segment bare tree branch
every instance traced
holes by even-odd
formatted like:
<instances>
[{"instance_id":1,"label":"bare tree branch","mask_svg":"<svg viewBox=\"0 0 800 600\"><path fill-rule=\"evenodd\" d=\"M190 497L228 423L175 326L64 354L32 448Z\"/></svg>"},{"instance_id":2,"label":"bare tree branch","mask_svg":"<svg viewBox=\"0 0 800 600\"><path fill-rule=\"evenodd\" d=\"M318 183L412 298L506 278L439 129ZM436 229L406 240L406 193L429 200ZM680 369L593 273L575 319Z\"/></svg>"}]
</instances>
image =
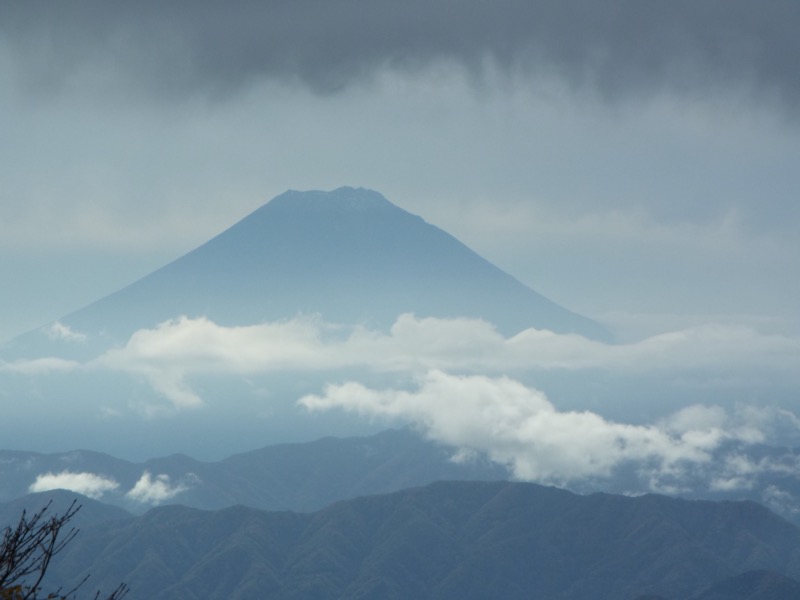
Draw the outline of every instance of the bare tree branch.
<instances>
[{"instance_id":1,"label":"bare tree branch","mask_svg":"<svg viewBox=\"0 0 800 600\"><path fill-rule=\"evenodd\" d=\"M78 532L74 527L66 531L65 527L81 508L74 500L63 513L48 515L51 505L51 501L41 509L28 517L27 511L23 511L19 521L15 527L8 526L3 532L0 544L0 600L70 600L86 581L88 576L72 589L64 593L61 588L42 596L41 586L52 559L58 554L74 539ZM129 591L125 584L120 584L110 595L101 597L105 600L121 600ZM101 600L100 591L94 595L94 600Z\"/></svg>"}]
</instances>

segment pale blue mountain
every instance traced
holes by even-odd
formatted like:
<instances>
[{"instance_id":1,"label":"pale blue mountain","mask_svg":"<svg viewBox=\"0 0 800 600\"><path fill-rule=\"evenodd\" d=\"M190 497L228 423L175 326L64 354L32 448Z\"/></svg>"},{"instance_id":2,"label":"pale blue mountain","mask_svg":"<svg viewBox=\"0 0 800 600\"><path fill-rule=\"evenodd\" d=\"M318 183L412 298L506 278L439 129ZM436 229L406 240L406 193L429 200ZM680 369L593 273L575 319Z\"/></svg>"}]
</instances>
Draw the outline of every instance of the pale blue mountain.
<instances>
[{"instance_id":1,"label":"pale blue mountain","mask_svg":"<svg viewBox=\"0 0 800 600\"><path fill-rule=\"evenodd\" d=\"M272 444L259 449L235 454L221 460L202 461L183 454L174 454L137 462L85 450L51 453L0 450L0 503L13 501L27 495L43 475L71 473L102 477L118 485L97 495L101 501L139 514L157 504L180 504L206 510L241 505L268 510L314 511L335 502L360 496L390 492L443 480L488 481L513 479L510 469L477 453L463 460L454 460L456 449L430 441L410 429L395 429L367 436L326 437L309 442ZM674 494L689 499L751 501L762 503L788 520L800 525L800 483L791 469L800 459L800 449L730 445L711 459L720 466L729 455L746 464L773 466L761 473L751 472L747 481L728 488L724 486L709 487L709 473L685 474ZM649 490L646 474L639 473L638 465L633 464L604 479L590 479L572 483L569 487L573 492L587 494L602 490L613 493L643 493ZM131 493L146 472L152 482L161 482L170 493L153 501Z\"/></svg>"},{"instance_id":2,"label":"pale blue mountain","mask_svg":"<svg viewBox=\"0 0 800 600\"><path fill-rule=\"evenodd\" d=\"M330 191L287 191L203 245L140 280L59 320L74 331L105 340L102 346L123 343L136 329L149 328L177 316L206 317L222 325L244 325L314 314L332 323L361 324L385 331L401 313L413 313L420 317L474 317L491 322L507 336L531 327L607 340L611 334L598 323L559 306L476 254L452 236L395 205L375 191L345 187ZM11 343L5 354L33 357L41 352L42 331L24 335ZM98 346L73 344L68 347L90 353Z\"/></svg>"},{"instance_id":3,"label":"pale blue mountain","mask_svg":"<svg viewBox=\"0 0 800 600\"><path fill-rule=\"evenodd\" d=\"M388 430L372 436L344 438L326 437L312 442L277 444L231 456L220 461L200 461L181 454L155 458L139 463L115 458L106 454L84 450L46 454L31 452L0 450L0 503L13 501L26 496L42 477L50 474L63 476L68 473L100 477L115 483L117 487L103 492L99 497L105 503L122 507L133 512L143 512L157 503L137 498L130 493L146 472L152 481L160 481L175 493L158 500L160 504L182 504L202 509L213 509L241 505L270 510L289 509L297 511L317 510L333 502L364 495L396 491L411 486L425 485L438 480L495 480L509 478L506 467L479 458L458 462L452 460L454 450L426 440L409 430Z\"/></svg>"}]
</instances>

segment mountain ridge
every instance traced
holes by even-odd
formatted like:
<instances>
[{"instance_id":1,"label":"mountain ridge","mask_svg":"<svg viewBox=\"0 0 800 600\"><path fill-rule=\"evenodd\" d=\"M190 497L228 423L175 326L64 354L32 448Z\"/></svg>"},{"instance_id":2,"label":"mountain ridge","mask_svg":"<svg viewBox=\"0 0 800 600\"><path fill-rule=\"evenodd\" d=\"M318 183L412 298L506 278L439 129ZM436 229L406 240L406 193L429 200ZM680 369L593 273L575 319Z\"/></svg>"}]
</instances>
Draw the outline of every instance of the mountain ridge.
<instances>
[{"instance_id":1,"label":"mountain ridge","mask_svg":"<svg viewBox=\"0 0 800 600\"><path fill-rule=\"evenodd\" d=\"M239 504L267 510L314 511L337 501L360 496L391 492L442 480L464 480L485 481L514 479L508 466L493 462L479 453L459 461L453 459L458 449L431 441L411 428L386 430L366 436L338 437L328 436L305 442L275 443L215 460L200 460L183 454L159 455L136 463L94 451L73 451L48 454L0 449L0 503L26 495L41 476L69 472L107 479L119 486L100 493L99 500L139 514L155 504L183 504L202 509L216 509ZM748 500L763 504L793 523L800 524L796 499L800 493L800 485L794 477L767 473L753 481L751 487L726 490L696 484L674 494L683 498L719 501ZM598 491L609 493L633 493L649 490L622 472L605 480L567 486L571 491L581 494ZM743 448L730 450L747 461L779 461L783 464L795 464L800 456L800 449L758 447L749 451ZM145 472L149 474L149 485L159 485L167 495L150 500L130 493L138 482L146 488ZM80 482L71 489L81 491Z\"/></svg>"},{"instance_id":2,"label":"mountain ridge","mask_svg":"<svg viewBox=\"0 0 800 600\"><path fill-rule=\"evenodd\" d=\"M390 492L443 479L503 479L508 477L507 468L485 461L457 463L451 460L453 450L425 440L409 430L388 430L371 436L344 438L325 437L312 442L279 444L232 455L219 461L208 462L181 455L158 457L139 463L119 459L103 453L84 451L48 454L0 450L0 502L25 496L39 476L67 472L105 478L118 484L117 488L105 492L99 498L104 502L139 514L153 504L136 502L127 495L146 472L168 489L184 489L160 500L164 504L179 503L201 509L219 509L238 504L269 510L291 509L297 511L318 510L331 503L356 496Z\"/></svg>"},{"instance_id":3,"label":"mountain ridge","mask_svg":"<svg viewBox=\"0 0 800 600\"><path fill-rule=\"evenodd\" d=\"M200 598L409 598L558 598L562 600L600 600L637 597L690 598L704 590L725 589L724 581L743 573L765 571L778 573L782 590L800 575L800 529L755 503L690 501L655 495L632 497L605 494L577 495L561 489L520 482L438 482L423 487L341 501L313 513L267 512L239 506L211 512L177 506L154 509L142 516L87 528L54 568L54 575L66 581L92 571L94 585L101 587L125 580L133 590L131 598Z\"/></svg>"}]
</instances>

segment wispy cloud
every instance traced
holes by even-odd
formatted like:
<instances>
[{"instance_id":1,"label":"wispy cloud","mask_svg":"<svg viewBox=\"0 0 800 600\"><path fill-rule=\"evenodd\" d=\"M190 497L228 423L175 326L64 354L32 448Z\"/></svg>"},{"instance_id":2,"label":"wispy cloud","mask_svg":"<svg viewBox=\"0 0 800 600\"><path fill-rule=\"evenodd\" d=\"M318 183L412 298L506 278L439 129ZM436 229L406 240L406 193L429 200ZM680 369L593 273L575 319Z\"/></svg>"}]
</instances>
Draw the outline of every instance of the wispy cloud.
<instances>
[{"instance_id":1,"label":"wispy cloud","mask_svg":"<svg viewBox=\"0 0 800 600\"><path fill-rule=\"evenodd\" d=\"M56 321L44 330L45 335L53 340L60 340L70 342L81 343L85 342L87 338L86 334L72 330L69 326Z\"/></svg>"},{"instance_id":2,"label":"wispy cloud","mask_svg":"<svg viewBox=\"0 0 800 600\"><path fill-rule=\"evenodd\" d=\"M193 319L181 318L163 323L154 329L136 331L124 347L111 350L91 363L91 367L122 371L142 376L177 408L192 408L202 404L202 400L191 388L186 380L187 376L198 373L225 374L245 374L284 369L329 367L339 363L320 339L324 326L316 319L295 319L291 321L238 327L224 327L204 318Z\"/></svg>"},{"instance_id":3,"label":"wispy cloud","mask_svg":"<svg viewBox=\"0 0 800 600\"><path fill-rule=\"evenodd\" d=\"M751 445L765 442L770 423L787 415L772 410L751 408L730 412L715 406L690 406L657 423L637 425L614 422L590 411L559 411L542 392L505 377L456 376L432 370L420 379L415 390L371 389L354 382L328 386L322 395L306 395L298 403L312 411L340 409L375 418L399 418L412 422L432 439L463 450L484 453L492 460L508 466L517 478L562 485L589 479L607 478L625 469L631 470L647 489L673 492L693 478L704 477L706 489L729 489L734 486L745 487L749 477L761 472L785 468L773 461L754 462L739 455L717 456L728 445Z\"/></svg>"},{"instance_id":4,"label":"wispy cloud","mask_svg":"<svg viewBox=\"0 0 800 600\"><path fill-rule=\"evenodd\" d=\"M28 489L31 493L62 489L72 491L94 499L98 499L108 492L112 492L119 487L119 483L112 478L88 472L74 472L67 470L57 473L49 472L38 476Z\"/></svg>"},{"instance_id":5,"label":"wispy cloud","mask_svg":"<svg viewBox=\"0 0 800 600\"><path fill-rule=\"evenodd\" d=\"M190 487L189 482L193 476L188 476L182 480L173 484L170 477L165 474L160 474L152 476L149 471L144 471L132 489L126 493L127 497L135 501L146 504L158 504L172 498L185 491Z\"/></svg>"},{"instance_id":6,"label":"wispy cloud","mask_svg":"<svg viewBox=\"0 0 800 600\"><path fill-rule=\"evenodd\" d=\"M800 457L793 454L786 454L776 457L771 456L759 458L755 458L745 454L733 453L724 458L720 469L710 482L710 489L717 491L742 490L752 489L756 484L759 477L766 474L777 474L785 476L791 476L800 472Z\"/></svg>"},{"instance_id":7,"label":"wispy cloud","mask_svg":"<svg viewBox=\"0 0 800 600\"><path fill-rule=\"evenodd\" d=\"M46 358L26 359L8 362L0 360L0 372L16 373L29 376L58 372L69 372L81 368L82 364L76 361L64 359L56 357L44 357Z\"/></svg>"},{"instance_id":8,"label":"wispy cloud","mask_svg":"<svg viewBox=\"0 0 800 600\"><path fill-rule=\"evenodd\" d=\"M796 518L800 512L800 505L797 498L790 492L781 488L776 485L769 485L762 493L761 497L763 502L775 511L791 518Z\"/></svg>"}]
</instances>

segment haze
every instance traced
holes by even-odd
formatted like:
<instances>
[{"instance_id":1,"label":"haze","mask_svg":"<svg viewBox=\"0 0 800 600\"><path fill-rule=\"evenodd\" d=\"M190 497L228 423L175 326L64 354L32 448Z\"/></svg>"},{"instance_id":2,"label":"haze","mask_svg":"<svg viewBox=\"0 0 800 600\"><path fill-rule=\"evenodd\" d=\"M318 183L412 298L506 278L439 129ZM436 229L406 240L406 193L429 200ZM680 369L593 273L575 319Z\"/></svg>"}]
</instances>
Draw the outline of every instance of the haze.
<instances>
[{"instance_id":1,"label":"haze","mask_svg":"<svg viewBox=\"0 0 800 600\"><path fill-rule=\"evenodd\" d=\"M676 2L640 10L627 2L461 2L456 10L444 2L290 4L195 4L190 12L179 2L141 3L112 10L100 2L82 2L46 7L5 2L0 10L0 180L0 278L0 338L6 339L57 318L124 285L197 246L285 189L331 189L346 184L378 189L392 201L448 231L532 287L572 309L604 321L633 336L711 320L742 321L774 331L797 331L799 230L796 165L800 163L796 26L799 8L792 2Z\"/></svg>"},{"instance_id":2,"label":"haze","mask_svg":"<svg viewBox=\"0 0 800 600\"><path fill-rule=\"evenodd\" d=\"M598 431L690 414L692 426L726 432L715 440L743 438L737 423L753 421L736 403L768 406L763 422L791 424L797 388L800 237L797 166L800 162L797 4L792 2L674 2L642 10L637 3L613 2L464 2L356 3L209 3L147 2L116 8L95 1L42 6L5 2L0 9L0 279L0 339L8 340L43 325L58 339L85 336L57 320L161 267L210 239L287 189L332 190L347 185L367 187L449 233L542 295L613 330L620 347L534 330L519 340L474 321L431 321L398 315L397 331L346 332L330 340L326 322L289 321L279 332L306 355L278 387L290 398L329 416L340 410L367 429L363 416L382 415L401 392L425 397L433 380L449 390L461 383L504 388L507 375L534 394L543 388L559 416L572 409L596 411ZM147 453L183 450L198 434L176 434L170 422L141 420L177 408L187 432L204 418L200 431L225 430L204 448L213 457L257 439L260 424L241 415L269 416L273 365L231 353L214 367L227 383L205 380L209 356L180 345L152 372L143 356L168 339L216 339L221 348L258 348L274 323L227 323L177 313L165 324L152 323L116 347L79 360L50 355L2 368L15 373L60 373L3 390L9 411L99 411L83 392L89 378L112 399L121 373L134 381L124 402L102 402L102 419L137 417L119 427ZM110 448L116 435L82 418L70 441L89 431ZM305 437L356 430L336 427L305 414ZM329 363L305 359L318 351L346 357L335 379L328 380ZM365 399L366 405L344 402L339 386L349 384ZM16 407L12 395L33 390L31 405ZM238 391L248 398L233 408L221 402ZM402 416L434 425L440 413ZM357 382L344 376L356 367L370 372ZM73 373L79 383L67 393L61 386ZM722 408L685 413L699 402ZM76 401L54 407L50 393ZM448 343L432 352L424 343L439 339Z\"/></svg>"}]
</instances>

